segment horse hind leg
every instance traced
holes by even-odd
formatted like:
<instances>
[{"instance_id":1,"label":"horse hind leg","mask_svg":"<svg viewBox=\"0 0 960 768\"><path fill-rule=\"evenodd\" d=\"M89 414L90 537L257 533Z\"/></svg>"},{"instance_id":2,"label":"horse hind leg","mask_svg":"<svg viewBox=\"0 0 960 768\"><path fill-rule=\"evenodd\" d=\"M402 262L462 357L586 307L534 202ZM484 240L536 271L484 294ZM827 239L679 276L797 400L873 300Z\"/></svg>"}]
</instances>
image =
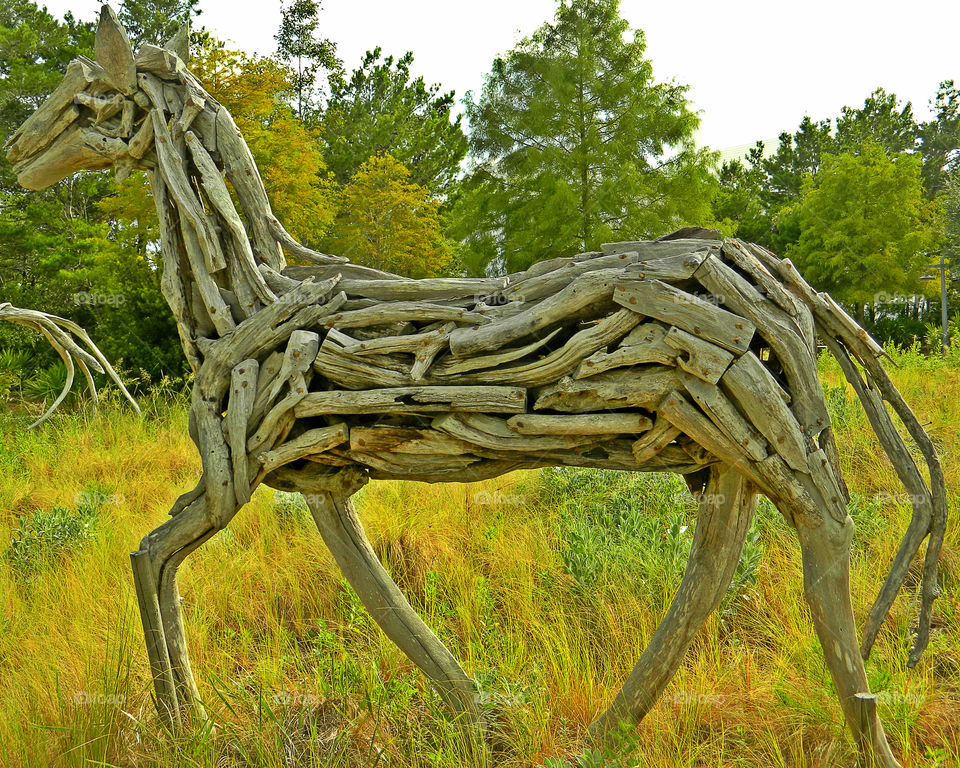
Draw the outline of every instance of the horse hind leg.
<instances>
[{"instance_id":1,"label":"horse hind leg","mask_svg":"<svg viewBox=\"0 0 960 768\"><path fill-rule=\"evenodd\" d=\"M805 598L810 608L815 628L840 701L845 719L858 746L862 765L871 768L900 768L900 764L893 754L876 712L874 696L870 693L859 645L849 586L849 556L854 525L850 517L841 522L826 514L814 516L801 514L794 516L802 553ZM822 521L813 526L805 522L817 518Z\"/></svg>"},{"instance_id":2,"label":"horse hind leg","mask_svg":"<svg viewBox=\"0 0 960 768\"><path fill-rule=\"evenodd\" d=\"M739 472L725 465L711 467L700 501L695 533L685 573L672 603L627 680L608 709L588 729L594 739L612 741L624 723L634 726L649 712L672 678L696 633L724 597L735 572L757 501L755 489Z\"/></svg>"}]
</instances>

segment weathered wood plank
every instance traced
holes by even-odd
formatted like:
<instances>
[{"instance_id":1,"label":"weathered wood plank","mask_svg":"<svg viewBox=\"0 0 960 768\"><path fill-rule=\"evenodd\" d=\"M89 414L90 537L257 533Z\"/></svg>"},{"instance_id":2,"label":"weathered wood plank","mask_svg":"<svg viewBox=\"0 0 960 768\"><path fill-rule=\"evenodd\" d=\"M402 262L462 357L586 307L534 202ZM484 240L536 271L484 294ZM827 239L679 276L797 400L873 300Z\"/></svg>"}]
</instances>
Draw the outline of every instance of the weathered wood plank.
<instances>
[{"instance_id":1,"label":"weathered wood plank","mask_svg":"<svg viewBox=\"0 0 960 768\"><path fill-rule=\"evenodd\" d=\"M641 319L637 314L625 309L604 318L597 323L577 332L560 348L550 353L541 359L521 366L505 367L473 374L462 374L463 381L471 383L486 384L500 383L529 387L542 385L555 381L560 377L573 371L585 357L595 350L604 348L629 332Z\"/></svg>"},{"instance_id":2,"label":"weathered wood plank","mask_svg":"<svg viewBox=\"0 0 960 768\"><path fill-rule=\"evenodd\" d=\"M659 412L660 417L665 418L684 434L690 437L711 454L749 477L756 477L756 473L752 466L752 462L744 450L732 441L702 413L688 401L677 390L663 399Z\"/></svg>"},{"instance_id":3,"label":"weathered wood plank","mask_svg":"<svg viewBox=\"0 0 960 768\"><path fill-rule=\"evenodd\" d=\"M521 435L595 435L638 434L649 430L652 426L651 419L639 413L591 413L593 414L571 415L526 414L510 417L506 422L508 428Z\"/></svg>"},{"instance_id":4,"label":"weathered wood plank","mask_svg":"<svg viewBox=\"0 0 960 768\"><path fill-rule=\"evenodd\" d=\"M483 352L495 350L523 337L535 334L559 322L567 320L581 310L611 296L619 270L598 270L580 276L560 291L533 307L508 318L497 320L477 329L458 329L451 333L450 348L454 357L465 358Z\"/></svg>"},{"instance_id":5,"label":"weathered wood plank","mask_svg":"<svg viewBox=\"0 0 960 768\"><path fill-rule=\"evenodd\" d=\"M83 58L76 58L68 64L64 77L57 87L38 109L31 114L10 137L6 142L7 158L11 164L15 164L49 145L57 135L50 126L60 123L62 112L71 110L76 95L84 90L99 75L103 74L101 67Z\"/></svg>"},{"instance_id":6,"label":"weathered wood plank","mask_svg":"<svg viewBox=\"0 0 960 768\"><path fill-rule=\"evenodd\" d=\"M348 441L349 429L347 425L343 423L309 430L271 450L262 452L257 457L264 473L269 473L284 465L300 459L325 452Z\"/></svg>"},{"instance_id":7,"label":"weathered wood plank","mask_svg":"<svg viewBox=\"0 0 960 768\"><path fill-rule=\"evenodd\" d=\"M453 376L484 368L492 368L525 357L546 345L562 330L558 327L546 335L522 347L511 349L506 349L494 354L460 359L450 356L438 362L431 372L432 376L436 377Z\"/></svg>"},{"instance_id":8,"label":"weathered wood plank","mask_svg":"<svg viewBox=\"0 0 960 768\"><path fill-rule=\"evenodd\" d=\"M734 443L739 446L753 461L762 461L768 454L764 438L743 416L718 386L703 381L691 375L687 375L682 378L686 390L711 421Z\"/></svg>"},{"instance_id":9,"label":"weathered wood plank","mask_svg":"<svg viewBox=\"0 0 960 768\"><path fill-rule=\"evenodd\" d=\"M682 370L695 376L711 384L716 384L722 376L734 358L733 354L716 345L692 335L676 327L671 327L665 336L665 344L677 352L676 363Z\"/></svg>"},{"instance_id":10,"label":"weathered wood plank","mask_svg":"<svg viewBox=\"0 0 960 768\"><path fill-rule=\"evenodd\" d=\"M810 340L802 339L797 322L784 311L765 298L742 277L719 259L712 257L704 261L695 278L715 295L723 295L726 306L750 319L775 354L782 367L791 391L793 410L805 433L813 438L830 422L817 377L816 362L810 350Z\"/></svg>"},{"instance_id":11,"label":"weathered wood plank","mask_svg":"<svg viewBox=\"0 0 960 768\"><path fill-rule=\"evenodd\" d=\"M97 62L103 67L107 78L119 91L129 96L137 90L137 79L132 46L125 30L118 20L116 14L109 5L105 4L101 6L100 17L94 41L94 49Z\"/></svg>"},{"instance_id":12,"label":"weathered wood plank","mask_svg":"<svg viewBox=\"0 0 960 768\"><path fill-rule=\"evenodd\" d=\"M650 430L643 435L632 444L631 449L637 464L647 464L660 454L678 437L683 433L667 419L658 417Z\"/></svg>"},{"instance_id":13,"label":"weathered wood plank","mask_svg":"<svg viewBox=\"0 0 960 768\"><path fill-rule=\"evenodd\" d=\"M385 301L436 301L471 297L476 301L507 286L507 278L480 278L466 279L460 278L394 279L355 279L345 275L342 284L343 290L350 296L356 296Z\"/></svg>"},{"instance_id":14,"label":"weathered wood plank","mask_svg":"<svg viewBox=\"0 0 960 768\"><path fill-rule=\"evenodd\" d=\"M256 385L259 373L259 363L254 359L249 359L232 369L227 412L223 422L223 427L230 452L234 478L234 489L238 506L250 501L250 489L252 477L248 476L248 458L246 447L249 420L252 414L256 397Z\"/></svg>"},{"instance_id":15,"label":"weathered wood plank","mask_svg":"<svg viewBox=\"0 0 960 768\"><path fill-rule=\"evenodd\" d=\"M655 318L719 345L739 355L748 349L755 330L754 324L745 318L734 314L691 294L685 292L658 280L643 280L623 278L617 282L614 299L618 304L646 316Z\"/></svg>"},{"instance_id":16,"label":"weathered wood plank","mask_svg":"<svg viewBox=\"0 0 960 768\"><path fill-rule=\"evenodd\" d=\"M676 369L659 366L641 366L610 371L581 380L565 377L556 384L545 387L536 392L534 410L553 410L564 413L578 413L636 408L655 410L664 396L681 385Z\"/></svg>"},{"instance_id":17,"label":"weathered wood plank","mask_svg":"<svg viewBox=\"0 0 960 768\"><path fill-rule=\"evenodd\" d=\"M490 322L489 317L461 308L416 301L397 301L372 306L368 308L338 313L330 317L324 325L329 328L346 329L383 325L396 322L413 321L422 322L430 320L453 321L460 323L481 325Z\"/></svg>"},{"instance_id":18,"label":"weathered wood plank","mask_svg":"<svg viewBox=\"0 0 960 768\"><path fill-rule=\"evenodd\" d=\"M630 264L625 271L627 276L645 279L658 279L668 282L681 282L691 278L705 258L710 254L720 252L715 246L708 246L694 252L659 258L651 258L641 259Z\"/></svg>"},{"instance_id":19,"label":"weathered wood plank","mask_svg":"<svg viewBox=\"0 0 960 768\"><path fill-rule=\"evenodd\" d=\"M594 443L598 441L595 435L576 433L540 435L534 436L519 434L508 427L505 420L482 414L462 414L446 413L432 420L432 428L444 432L464 441L490 450L501 451L518 451L530 453L552 450L571 448L581 445Z\"/></svg>"},{"instance_id":20,"label":"weathered wood plank","mask_svg":"<svg viewBox=\"0 0 960 768\"><path fill-rule=\"evenodd\" d=\"M677 256L683 256L711 246L715 242L696 238L681 238L673 240L636 241L625 241L613 243L605 243L601 245L602 252L607 255L636 251L641 259L654 259Z\"/></svg>"},{"instance_id":21,"label":"weathered wood plank","mask_svg":"<svg viewBox=\"0 0 960 768\"><path fill-rule=\"evenodd\" d=\"M670 366L676 365L677 350L664 343L668 331L659 323L644 323L631 331L620 343L620 347L612 352L601 350L582 360L573 375L576 380L599 374L614 368L654 363ZM632 312L638 321L640 316ZM630 312L628 309L620 312Z\"/></svg>"},{"instance_id":22,"label":"weathered wood plank","mask_svg":"<svg viewBox=\"0 0 960 768\"><path fill-rule=\"evenodd\" d=\"M795 470L807 472L807 456L806 443L801 427L780 394L780 386L755 355L748 353L732 364L721 380L721 385L737 404L740 411L767 440L772 448Z\"/></svg>"},{"instance_id":23,"label":"weathered wood plank","mask_svg":"<svg viewBox=\"0 0 960 768\"><path fill-rule=\"evenodd\" d=\"M307 395L295 410L298 418L317 415L338 414L415 413L465 412L520 413L525 411L526 389L512 387L475 386L424 386L420 387L396 387L356 391L313 392Z\"/></svg>"}]
</instances>

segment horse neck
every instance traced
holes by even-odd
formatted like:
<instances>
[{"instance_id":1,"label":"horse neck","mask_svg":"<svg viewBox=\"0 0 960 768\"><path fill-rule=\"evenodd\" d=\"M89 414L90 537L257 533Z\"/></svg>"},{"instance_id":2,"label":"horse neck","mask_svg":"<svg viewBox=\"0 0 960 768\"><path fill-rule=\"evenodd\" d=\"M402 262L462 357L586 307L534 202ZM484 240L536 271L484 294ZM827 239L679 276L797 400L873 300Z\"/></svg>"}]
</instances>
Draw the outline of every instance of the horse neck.
<instances>
[{"instance_id":1,"label":"horse neck","mask_svg":"<svg viewBox=\"0 0 960 768\"><path fill-rule=\"evenodd\" d=\"M283 231L272 212L258 169L237 127L228 113L190 77L182 84L164 83L162 107L156 97L146 119L152 127L157 163L150 176L161 229L164 270L162 288L176 320L189 358L193 361L187 340L223 336L276 298L264 276L283 270L285 262L276 231ZM223 178L230 182L239 204L239 210Z\"/></svg>"}]
</instances>

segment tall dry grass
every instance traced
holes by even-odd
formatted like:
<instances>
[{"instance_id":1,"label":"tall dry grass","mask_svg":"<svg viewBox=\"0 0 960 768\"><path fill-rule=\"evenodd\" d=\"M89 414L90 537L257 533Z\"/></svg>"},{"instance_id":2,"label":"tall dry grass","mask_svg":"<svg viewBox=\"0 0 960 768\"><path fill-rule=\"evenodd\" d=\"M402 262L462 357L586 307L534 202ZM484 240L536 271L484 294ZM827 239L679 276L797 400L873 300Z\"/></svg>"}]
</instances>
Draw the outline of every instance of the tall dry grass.
<instances>
[{"instance_id":1,"label":"tall dry grass","mask_svg":"<svg viewBox=\"0 0 960 768\"><path fill-rule=\"evenodd\" d=\"M424 679L378 630L341 577L298 498L261 488L231 526L189 559L180 574L190 645L202 693L219 728L199 727L175 739L164 733L153 711L128 560L143 534L162 522L176 495L194 484L200 466L186 432L183 404L155 405L144 420L109 405L99 415L63 414L38 432L23 433L24 418L0 415L0 762L4 766L461 766L471 764ZM588 752L584 729L615 692L655 628L680 577L695 507L678 478L591 472L526 472L479 484L372 483L356 501L374 547L412 602L476 677L488 716L493 763L499 766L579 765L828 767L853 764L853 754L802 596L800 560L795 537L770 504L761 505L735 589L698 637L675 681L635 734L626 736L621 757ZM931 647L915 671L905 669L910 629L917 613L917 566L881 634L867 669L888 734L905 766L960 766L960 603L957 512L960 464L960 371L906 353L893 379L941 446L953 513L942 560L942 590ZM825 388L836 426L857 529L852 585L857 616L864 617L909 520L909 509L860 409L833 364L823 362Z\"/></svg>"}]
</instances>

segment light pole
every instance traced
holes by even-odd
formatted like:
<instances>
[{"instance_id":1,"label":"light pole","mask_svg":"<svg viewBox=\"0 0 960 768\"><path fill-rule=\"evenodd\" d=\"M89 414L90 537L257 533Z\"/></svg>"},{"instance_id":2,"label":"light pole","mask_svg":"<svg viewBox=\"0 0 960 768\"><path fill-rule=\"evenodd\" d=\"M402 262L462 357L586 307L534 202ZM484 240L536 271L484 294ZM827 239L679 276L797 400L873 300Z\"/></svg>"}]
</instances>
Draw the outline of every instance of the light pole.
<instances>
[{"instance_id":1,"label":"light pole","mask_svg":"<svg viewBox=\"0 0 960 768\"><path fill-rule=\"evenodd\" d=\"M938 264L926 265L926 270L939 270L940 274L941 312L942 338L942 353L945 354L949 345L948 311L947 306L947 270L949 269L942 251ZM925 274L918 279L923 280L933 280L937 278L931 274Z\"/></svg>"}]
</instances>

